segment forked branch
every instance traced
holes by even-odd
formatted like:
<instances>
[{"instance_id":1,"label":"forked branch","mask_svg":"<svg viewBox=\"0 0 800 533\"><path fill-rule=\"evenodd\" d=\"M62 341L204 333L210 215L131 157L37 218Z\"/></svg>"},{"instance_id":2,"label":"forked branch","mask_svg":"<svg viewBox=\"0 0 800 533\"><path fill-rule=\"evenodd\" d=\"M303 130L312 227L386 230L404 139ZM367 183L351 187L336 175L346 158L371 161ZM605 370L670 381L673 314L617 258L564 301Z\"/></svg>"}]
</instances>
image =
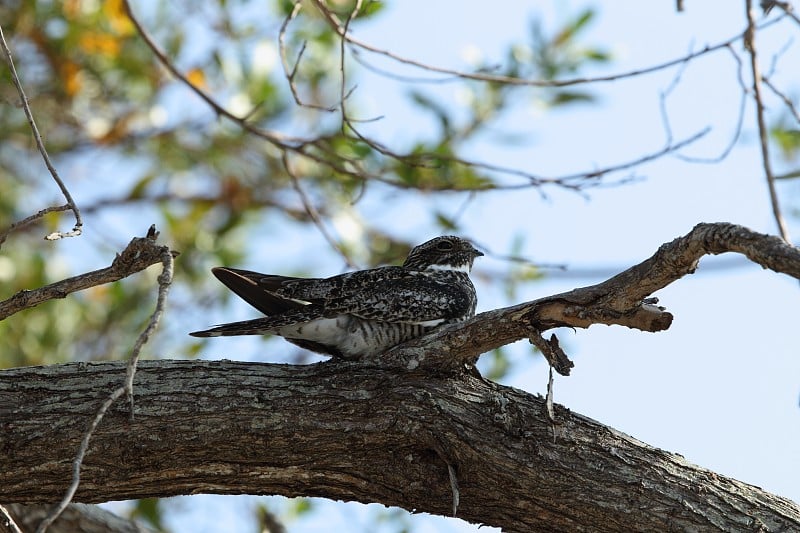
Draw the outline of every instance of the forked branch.
<instances>
[{"instance_id":1,"label":"forked branch","mask_svg":"<svg viewBox=\"0 0 800 533\"><path fill-rule=\"evenodd\" d=\"M112 264L108 267L65 279L37 289L20 291L6 300L0 302L0 321L18 312L38 305L46 301L58 298L64 298L71 293L100 285L117 281L147 268L157 263L162 262L164 253L177 254L166 247L155 243L156 235L153 227L147 236L134 238L122 252L117 255Z\"/></svg>"},{"instance_id":2,"label":"forked branch","mask_svg":"<svg viewBox=\"0 0 800 533\"><path fill-rule=\"evenodd\" d=\"M539 339L542 332L556 327L587 328L594 324L619 325L650 332L662 331L670 327L673 316L662 307L655 305L658 300L647 298L656 291L695 271L699 261L704 255L732 252L741 253L762 267L800 279L800 249L788 244L778 237L758 233L738 225L727 223L703 223L697 225L687 234L661 246L652 257L601 283L505 308L482 313L467 322L450 326L430 335L401 345L379 359L382 365L390 364L405 368L423 368L446 372L458 371L466 365L473 365L481 354L521 339ZM560 364L555 369L565 375L569 372L569 364Z\"/></svg>"}]
</instances>

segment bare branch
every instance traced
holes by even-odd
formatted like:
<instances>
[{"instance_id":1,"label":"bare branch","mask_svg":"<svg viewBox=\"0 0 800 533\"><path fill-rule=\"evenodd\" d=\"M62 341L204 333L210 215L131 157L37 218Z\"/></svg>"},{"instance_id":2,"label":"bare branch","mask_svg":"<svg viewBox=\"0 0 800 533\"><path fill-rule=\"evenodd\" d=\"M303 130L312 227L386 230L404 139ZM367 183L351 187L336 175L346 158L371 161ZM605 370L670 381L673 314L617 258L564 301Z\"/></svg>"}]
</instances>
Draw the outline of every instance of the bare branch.
<instances>
[{"instance_id":1,"label":"bare branch","mask_svg":"<svg viewBox=\"0 0 800 533\"><path fill-rule=\"evenodd\" d=\"M574 365L560 346L560 344L555 334L551 335L550 339L545 339L538 330L531 329L530 342L540 351L547 361L551 369L555 369L560 374L565 376L569 374Z\"/></svg>"},{"instance_id":2,"label":"bare branch","mask_svg":"<svg viewBox=\"0 0 800 533\"><path fill-rule=\"evenodd\" d=\"M441 67L404 57L384 49L379 48L358 39L346 31L340 20L325 4L322 0L312 0L314 4L334 31L343 39L349 43L362 49L391 59L397 62L419 68L428 71L447 75L452 77L444 80L415 80L419 82L430 82L439 83L459 79L464 79L518 86L547 87L563 87L575 85L602 82L610 82L656 72L694 59L718 50L738 41L741 37L740 33L722 42L713 45L709 45L700 50L666 62L648 67L605 76L572 78L563 80L534 80L486 73L467 72ZM779 21L782 16L761 25L759 29L767 27Z\"/></svg>"},{"instance_id":3,"label":"bare branch","mask_svg":"<svg viewBox=\"0 0 800 533\"><path fill-rule=\"evenodd\" d=\"M159 61L169 72L209 105L219 115L237 124L242 128L280 148L287 149L293 144L304 144L310 140L285 135L281 133L256 127L248 122L246 117L238 117L219 104L203 90L192 83L170 60L141 24L134 14L128 0L123 0L123 5L127 15L141 37Z\"/></svg>"},{"instance_id":4,"label":"bare branch","mask_svg":"<svg viewBox=\"0 0 800 533\"><path fill-rule=\"evenodd\" d=\"M47 207L34 214L27 217L26 218L11 224L7 229L0 234L0 248L12 231L25 227L43 218L47 214L53 212L59 212L68 210L72 210L68 203L63 205Z\"/></svg>"},{"instance_id":5,"label":"bare branch","mask_svg":"<svg viewBox=\"0 0 800 533\"><path fill-rule=\"evenodd\" d=\"M749 52L751 61L753 97L756 105L756 112L760 142L762 163L768 188L773 214L781 236L787 243L791 242L786 223L782 215L775 185L775 178L771 166L769 153L768 130L764 114L764 106L761 91L761 76L755 41L756 28L754 7L752 0L745 0L746 13L748 24L744 37L745 48Z\"/></svg>"},{"instance_id":6,"label":"bare branch","mask_svg":"<svg viewBox=\"0 0 800 533\"><path fill-rule=\"evenodd\" d=\"M294 20L301 10L302 6L302 0L297 0L294 5L292 12L285 18L279 30L278 41L279 53L285 76L296 104L300 106L327 112L331 112L335 111L335 106L328 107L310 103L304 102L300 96L295 81L300 62L306 48L306 42L303 43L297 55L294 66L290 67L287 55L285 39L286 32L290 23Z\"/></svg>"},{"instance_id":7,"label":"bare branch","mask_svg":"<svg viewBox=\"0 0 800 533\"><path fill-rule=\"evenodd\" d=\"M762 76L762 80L765 85L777 96L782 100L796 121L800 124L800 111L794 104L790 98L776 87L766 76Z\"/></svg>"},{"instance_id":8,"label":"bare branch","mask_svg":"<svg viewBox=\"0 0 800 533\"><path fill-rule=\"evenodd\" d=\"M16 71L11 53L0 25L0 47L2 48L8 64L12 80L20 97L22 107L30 126L35 142L48 170L61 191L67 202L68 209L73 211L76 221L72 230L68 232L55 232L46 236L45 240L56 240L67 237L79 236L82 232L82 221L80 211L51 161L36 124L25 93ZM56 211L62 209L45 209L32 216L35 221L48 212ZM5 240L7 232L0 239L0 245ZM28 224L29 217L21 222ZM12 231L13 226L6 231Z\"/></svg>"},{"instance_id":9,"label":"bare branch","mask_svg":"<svg viewBox=\"0 0 800 533\"><path fill-rule=\"evenodd\" d=\"M795 171L784 174L775 176L776 181L777 180L786 180L800 178L800 170Z\"/></svg>"},{"instance_id":10,"label":"bare branch","mask_svg":"<svg viewBox=\"0 0 800 533\"><path fill-rule=\"evenodd\" d=\"M0 505L0 521L1 519L0 525L2 525L4 529L7 528L12 533L23 533L8 510L6 508L4 505Z\"/></svg>"},{"instance_id":11,"label":"bare branch","mask_svg":"<svg viewBox=\"0 0 800 533\"><path fill-rule=\"evenodd\" d=\"M161 261L164 252L173 253L167 247L156 245L152 237L137 238L131 240L127 247L114 259L111 266L76 276L33 290L23 290L4 301L0 302L0 321L22 310L30 308L52 299L64 298L71 293L122 279Z\"/></svg>"},{"instance_id":12,"label":"bare branch","mask_svg":"<svg viewBox=\"0 0 800 533\"><path fill-rule=\"evenodd\" d=\"M339 243L330 233L327 229L318 211L311 202L302 187L299 179L292 168L287 156L284 152L282 159L285 169L291 180L293 187L298 194L305 209L308 215L332 249L336 251L350 268L358 268Z\"/></svg>"}]
</instances>

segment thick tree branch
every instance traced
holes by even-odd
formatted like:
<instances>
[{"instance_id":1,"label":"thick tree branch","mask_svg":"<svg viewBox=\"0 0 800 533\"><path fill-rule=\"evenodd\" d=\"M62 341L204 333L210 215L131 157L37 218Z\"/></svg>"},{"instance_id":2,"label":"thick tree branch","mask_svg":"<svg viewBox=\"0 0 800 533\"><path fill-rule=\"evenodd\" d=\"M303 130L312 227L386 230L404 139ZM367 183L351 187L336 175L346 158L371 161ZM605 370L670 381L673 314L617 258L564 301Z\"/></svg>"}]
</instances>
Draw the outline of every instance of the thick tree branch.
<instances>
[{"instance_id":1,"label":"thick tree branch","mask_svg":"<svg viewBox=\"0 0 800 533\"><path fill-rule=\"evenodd\" d=\"M20 291L10 298L0 302L0 321L22 310L30 308L52 299L63 298L74 292L100 285L117 281L147 268L162 261L164 253L169 253L176 257L177 252L172 252L166 247L155 243L157 235L153 226L146 236L134 238L122 252L118 254L109 267L78 275L37 289Z\"/></svg>"},{"instance_id":2,"label":"thick tree branch","mask_svg":"<svg viewBox=\"0 0 800 533\"><path fill-rule=\"evenodd\" d=\"M557 405L555 428L547 418L543 400L515 389L501 386L467 373L452 377L369 367L363 363L334 361L306 366L194 361L146 361L139 364L135 418L131 420L126 404L115 404L95 432L75 500L89 502L195 493L304 495L396 505L410 510L446 515L452 513L453 491L449 469L456 471L460 518L502 527L509 531L730 530L800 530L800 508L792 502L687 463L682 457L656 449ZM9 460L0 472L0 501L27 503L58 501L69 483L72 460L88 419L125 374L125 362L107 362L12 369L0 373L0 449Z\"/></svg>"},{"instance_id":3,"label":"thick tree branch","mask_svg":"<svg viewBox=\"0 0 800 533\"><path fill-rule=\"evenodd\" d=\"M379 365L392 365L402 368L417 368L442 372L458 372L464 365L473 366L481 354L509 343L539 335L545 330L557 327L586 328L594 324L619 325L650 332L663 331L671 325L673 316L647 299L652 293L693 272L704 255L731 252L741 253L762 267L800 279L800 250L777 237L761 234L737 225L726 223L703 223L697 225L687 234L661 246L652 257L601 283L505 308L481 313L469 321L444 328L428 336L406 343L379 357ZM563 374L567 374L570 366L555 369Z\"/></svg>"}]
</instances>

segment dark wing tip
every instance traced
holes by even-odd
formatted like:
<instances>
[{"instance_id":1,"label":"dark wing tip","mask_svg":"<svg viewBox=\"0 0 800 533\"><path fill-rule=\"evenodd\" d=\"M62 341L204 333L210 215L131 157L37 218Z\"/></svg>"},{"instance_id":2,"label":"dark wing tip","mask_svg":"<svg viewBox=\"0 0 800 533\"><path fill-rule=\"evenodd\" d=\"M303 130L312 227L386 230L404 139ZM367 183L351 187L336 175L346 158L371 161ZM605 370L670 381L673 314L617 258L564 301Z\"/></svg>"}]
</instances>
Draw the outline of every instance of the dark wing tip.
<instances>
[{"instance_id":1,"label":"dark wing tip","mask_svg":"<svg viewBox=\"0 0 800 533\"><path fill-rule=\"evenodd\" d=\"M214 332L212 331L214 330L201 330L203 331L198 331L190 332L189 335L195 337L199 338L203 338L219 336L219 334Z\"/></svg>"},{"instance_id":2,"label":"dark wing tip","mask_svg":"<svg viewBox=\"0 0 800 533\"><path fill-rule=\"evenodd\" d=\"M257 278L260 274L253 272L242 270L225 267L215 267L211 269L211 271L217 279L227 286L231 283L235 283L239 284L244 283L256 286L257 282L252 278Z\"/></svg>"}]
</instances>

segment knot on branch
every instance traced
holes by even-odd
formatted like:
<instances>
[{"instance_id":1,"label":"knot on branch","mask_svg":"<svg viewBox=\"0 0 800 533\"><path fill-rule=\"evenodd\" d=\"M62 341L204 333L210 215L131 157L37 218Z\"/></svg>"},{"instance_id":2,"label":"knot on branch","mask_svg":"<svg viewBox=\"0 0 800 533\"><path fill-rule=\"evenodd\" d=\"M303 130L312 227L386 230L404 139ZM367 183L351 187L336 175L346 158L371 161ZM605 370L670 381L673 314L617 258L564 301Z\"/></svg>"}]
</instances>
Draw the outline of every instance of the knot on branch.
<instances>
[{"instance_id":1,"label":"knot on branch","mask_svg":"<svg viewBox=\"0 0 800 533\"><path fill-rule=\"evenodd\" d=\"M564 376L569 375L571 370L575 364L570 360L566 354L561 348L558 339L555 334L551 335L550 339L545 339L538 330L534 330L533 333L529 339L530 343L538 348L549 364L555 371Z\"/></svg>"},{"instance_id":2,"label":"knot on branch","mask_svg":"<svg viewBox=\"0 0 800 533\"><path fill-rule=\"evenodd\" d=\"M174 258L180 253L170 250L167 246L155 244L160 233L156 230L155 225L151 225L145 237L134 237L122 252L118 253L112 263L111 268L125 276L130 275L130 273L137 272L154 264L161 262L165 254L169 254Z\"/></svg>"}]
</instances>

